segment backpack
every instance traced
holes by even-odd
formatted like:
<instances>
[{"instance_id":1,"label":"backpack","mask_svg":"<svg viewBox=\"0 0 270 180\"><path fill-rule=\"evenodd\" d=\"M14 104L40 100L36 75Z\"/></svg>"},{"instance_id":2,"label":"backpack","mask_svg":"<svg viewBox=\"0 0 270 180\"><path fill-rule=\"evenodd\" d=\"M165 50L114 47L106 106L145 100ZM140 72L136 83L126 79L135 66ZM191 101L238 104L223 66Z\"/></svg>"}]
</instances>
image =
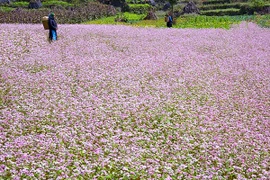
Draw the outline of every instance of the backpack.
<instances>
[{"instance_id":1,"label":"backpack","mask_svg":"<svg viewBox=\"0 0 270 180\"><path fill-rule=\"evenodd\" d=\"M167 16L165 16L165 22L169 22L169 17Z\"/></svg>"}]
</instances>

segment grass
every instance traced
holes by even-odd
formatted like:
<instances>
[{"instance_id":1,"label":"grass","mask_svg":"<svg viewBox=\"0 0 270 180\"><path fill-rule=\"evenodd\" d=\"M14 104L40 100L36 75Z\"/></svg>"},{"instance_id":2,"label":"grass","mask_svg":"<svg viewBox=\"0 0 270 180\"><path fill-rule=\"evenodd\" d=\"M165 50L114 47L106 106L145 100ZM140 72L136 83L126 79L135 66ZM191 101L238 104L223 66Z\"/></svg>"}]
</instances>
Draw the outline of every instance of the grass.
<instances>
[{"instance_id":1,"label":"grass","mask_svg":"<svg viewBox=\"0 0 270 180\"><path fill-rule=\"evenodd\" d=\"M246 15L242 16L201 16L187 15L185 16L180 16L180 17L176 19L176 22L173 27L176 28L218 28L229 29L233 24L237 24L241 22L242 21L251 21L256 23L263 27L270 27L270 15L258 15L250 16ZM129 22L125 23L126 22L115 22L115 18L118 16L112 16L114 17L109 17L91 21L86 22L83 24L116 24L129 25L143 27L150 27L161 28L166 27L166 23L165 23L163 18L160 17L159 19L155 20L141 20Z\"/></svg>"},{"instance_id":2,"label":"grass","mask_svg":"<svg viewBox=\"0 0 270 180\"><path fill-rule=\"evenodd\" d=\"M8 12L14 10L16 8L10 7L1 6L0 9L0 11L4 12Z\"/></svg>"},{"instance_id":3,"label":"grass","mask_svg":"<svg viewBox=\"0 0 270 180\"><path fill-rule=\"evenodd\" d=\"M47 1L42 3L43 6L46 7L54 6L65 7L72 7L73 5L73 4L62 1L56 1L52 0L54 1Z\"/></svg>"}]
</instances>

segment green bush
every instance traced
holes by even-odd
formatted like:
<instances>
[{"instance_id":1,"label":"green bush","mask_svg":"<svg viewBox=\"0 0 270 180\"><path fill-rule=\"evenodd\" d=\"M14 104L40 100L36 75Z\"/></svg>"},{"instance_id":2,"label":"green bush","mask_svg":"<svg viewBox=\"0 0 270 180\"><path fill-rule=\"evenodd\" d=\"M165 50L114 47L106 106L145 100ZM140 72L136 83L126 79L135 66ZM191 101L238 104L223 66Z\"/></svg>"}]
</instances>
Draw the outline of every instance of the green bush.
<instances>
[{"instance_id":1,"label":"green bush","mask_svg":"<svg viewBox=\"0 0 270 180\"><path fill-rule=\"evenodd\" d=\"M124 14L124 18L127 19L127 22L134 22L142 20L146 17L146 14L137 14L125 12Z\"/></svg>"},{"instance_id":2,"label":"green bush","mask_svg":"<svg viewBox=\"0 0 270 180\"><path fill-rule=\"evenodd\" d=\"M138 14L146 14L149 10L151 7L149 4L128 4L129 8L129 12L131 13Z\"/></svg>"},{"instance_id":3,"label":"green bush","mask_svg":"<svg viewBox=\"0 0 270 180\"><path fill-rule=\"evenodd\" d=\"M116 21L120 21L125 22L132 23L143 20L146 16L146 14L137 14L126 12L124 13L118 14L115 19Z\"/></svg>"}]
</instances>

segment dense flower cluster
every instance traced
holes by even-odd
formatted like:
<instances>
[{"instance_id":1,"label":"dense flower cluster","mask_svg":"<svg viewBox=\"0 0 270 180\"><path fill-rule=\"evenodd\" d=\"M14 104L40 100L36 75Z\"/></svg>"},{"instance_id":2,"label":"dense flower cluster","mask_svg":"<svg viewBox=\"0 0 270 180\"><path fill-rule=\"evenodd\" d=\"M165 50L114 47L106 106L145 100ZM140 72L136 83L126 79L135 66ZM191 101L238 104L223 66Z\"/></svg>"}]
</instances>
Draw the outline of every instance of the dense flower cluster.
<instances>
[{"instance_id":1,"label":"dense flower cluster","mask_svg":"<svg viewBox=\"0 0 270 180\"><path fill-rule=\"evenodd\" d=\"M93 179L97 178L128 179L234 179L249 179L254 178L267 179L270 175L269 165L270 133L269 89L270 75L270 30L261 28L251 23L243 23L229 30L217 29L161 29L106 25L59 25L59 40L50 44L47 40L47 31L43 30L42 25L0 24L0 178L62 179L69 178L73 179L80 178Z\"/></svg>"}]
</instances>

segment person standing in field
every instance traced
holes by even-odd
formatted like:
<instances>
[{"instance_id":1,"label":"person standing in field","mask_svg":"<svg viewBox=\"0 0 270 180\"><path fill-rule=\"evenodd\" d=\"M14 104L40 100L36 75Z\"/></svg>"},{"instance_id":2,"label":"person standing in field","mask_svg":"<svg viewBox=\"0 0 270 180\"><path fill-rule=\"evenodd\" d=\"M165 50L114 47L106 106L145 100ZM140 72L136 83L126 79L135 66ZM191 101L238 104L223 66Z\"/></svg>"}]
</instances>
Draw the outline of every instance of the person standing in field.
<instances>
[{"instance_id":1,"label":"person standing in field","mask_svg":"<svg viewBox=\"0 0 270 180\"><path fill-rule=\"evenodd\" d=\"M173 17L171 12L169 12L169 13L165 15L165 22L167 23L167 27L171 28L173 24Z\"/></svg>"},{"instance_id":2,"label":"person standing in field","mask_svg":"<svg viewBox=\"0 0 270 180\"><path fill-rule=\"evenodd\" d=\"M57 26L57 22L55 20L55 15L54 13L50 13L49 16L48 20L49 28L49 40L52 41L56 41L57 39L57 31L58 27Z\"/></svg>"}]
</instances>

